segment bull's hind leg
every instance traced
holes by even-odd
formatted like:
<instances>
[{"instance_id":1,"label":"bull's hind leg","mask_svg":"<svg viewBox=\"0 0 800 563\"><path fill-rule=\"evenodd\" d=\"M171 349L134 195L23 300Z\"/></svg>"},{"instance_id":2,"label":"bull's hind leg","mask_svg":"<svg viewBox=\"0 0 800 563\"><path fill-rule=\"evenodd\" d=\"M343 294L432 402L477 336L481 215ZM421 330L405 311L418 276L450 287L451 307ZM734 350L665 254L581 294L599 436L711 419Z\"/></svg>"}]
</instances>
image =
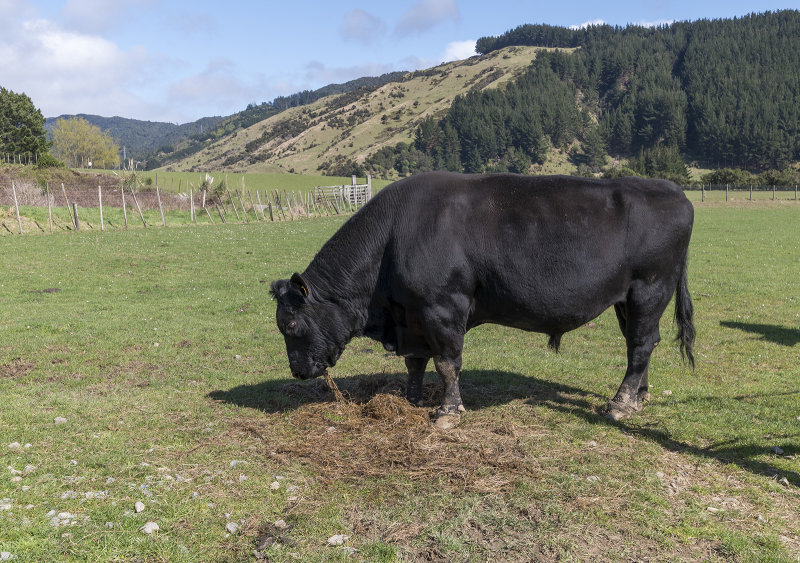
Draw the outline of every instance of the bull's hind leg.
<instances>
[{"instance_id":1,"label":"bull's hind leg","mask_svg":"<svg viewBox=\"0 0 800 563\"><path fill-rule=\"evenodd\" d=\"M614 309L616 314L620 329L627 341L628 308L625 303L619 303L614 305ZM640 404L639 410L641 408L641 404L650 400L648 377L648 369L646 369L640 381L637 394Z\"/></svg>"},{"instance_id":2,"label":"bull's hind leg","mask_svg":"<svg viewBox=\"0 0 800 563\"><path fill-rule=\"evenodd\" d=\"M422 358L410 357L405 359L405 363L408 370L407 400L412 404L416 406L421 406L423 401L423 381L425 372L429 359L426 357Z\"/></svg>"},{"instance_id":3,"label":"bull's hind leg","mask_svg":"<svg viewBox=\"0 0 800 563\"><path fill-rule=\"evenodd\" d=\"M640 410L643 402L649 398L648 385L648 372L651 353L660 341L659 322L672 294L665 284L656 283L648 285L642 283L632 287L625 303L614 306L620 326L626 339L628 363L624 379L616 395L608 404L606 417L616 421L623 419Z\"/></svg>"}]
</instances>

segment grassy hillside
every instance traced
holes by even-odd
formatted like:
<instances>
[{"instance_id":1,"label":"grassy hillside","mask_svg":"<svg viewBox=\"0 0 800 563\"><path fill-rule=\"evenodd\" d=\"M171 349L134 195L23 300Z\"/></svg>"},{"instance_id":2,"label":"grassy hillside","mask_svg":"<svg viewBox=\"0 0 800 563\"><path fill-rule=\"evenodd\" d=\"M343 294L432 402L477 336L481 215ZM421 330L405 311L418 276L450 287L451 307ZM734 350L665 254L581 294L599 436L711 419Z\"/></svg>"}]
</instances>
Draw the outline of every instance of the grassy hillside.
<instances>
[{"instance_id":1,"label":"grassy hillside","mask_svg":"<svg viewBox=\"0 0 800 563\"><path fill-rule=\"evenodd\" d=\"M377 89L366 88L336 96L327 97L308 105L292 108L223 139L195 154L169 166L167 170L222 170L242 172L279 172L316 173L338 160L349 159L362 160L369 154L384 146L412 140L415 128L423 117L431 115L438 117L445 113L455 96L477 89L495 88L511 80L525 70L541 49L534 47L510 47L482 56L454 62L406 75L404 81L387 83Z\"/></svg>"}]
</instances>

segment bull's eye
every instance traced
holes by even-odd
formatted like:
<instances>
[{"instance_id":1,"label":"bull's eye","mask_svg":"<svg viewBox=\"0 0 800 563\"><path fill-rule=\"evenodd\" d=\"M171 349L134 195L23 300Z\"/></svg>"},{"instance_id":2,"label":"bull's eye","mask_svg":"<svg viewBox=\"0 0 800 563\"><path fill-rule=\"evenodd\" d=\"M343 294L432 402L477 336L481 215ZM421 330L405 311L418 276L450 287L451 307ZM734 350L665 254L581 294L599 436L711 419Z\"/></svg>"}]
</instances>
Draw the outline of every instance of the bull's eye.
<instances>
[{"instance_id":1,"label":"bull's eye","mask_svg":"<svg viewBox=\"0 0 800 563\"><path fill-rule=\"evenodd\" d=\"M294 321L290 321L287 325L288 330L292 330L296 329L297 325L297 322L293 320Z\"/></svg>"}]
</instances>

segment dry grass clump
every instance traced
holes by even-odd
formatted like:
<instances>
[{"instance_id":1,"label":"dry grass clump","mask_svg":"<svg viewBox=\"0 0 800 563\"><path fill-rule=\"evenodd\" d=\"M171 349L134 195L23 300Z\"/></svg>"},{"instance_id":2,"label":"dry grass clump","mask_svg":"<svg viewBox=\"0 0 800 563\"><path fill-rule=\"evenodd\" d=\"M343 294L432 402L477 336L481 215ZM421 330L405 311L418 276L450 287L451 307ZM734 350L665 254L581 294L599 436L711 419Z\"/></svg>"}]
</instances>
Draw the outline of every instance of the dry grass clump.
<instances>
[{"instance_id":1,"label":"dry grass clump","mask_svg":"<svg viewBox=\"0 0 800 563\"><path fill-rule=\"evenodd\" d=\"M438 480L455 489L482 492L495 492L509 488L519 480L538 476L538 465L530 460L517 432L501 422L477 421L449 431L438 430L431 422L432 409L413 406L403 397L405 382L397 376L379 374L349 379L341 382L342 394L350 399L330 402L330 393L320 384L288 384L286 391L295 396L305 391L311 401L301 405L286 418L286 412L269 415L269 424L289 424L301 435L276 429L264 429L261 435L270 436L269 449L284 462L298 462L307 467L322 481L357 481L364 478L403 477L414 480ZM428 384L424 388L425 404L437 405L440 385Z\"/></svg>"}]
</instances>

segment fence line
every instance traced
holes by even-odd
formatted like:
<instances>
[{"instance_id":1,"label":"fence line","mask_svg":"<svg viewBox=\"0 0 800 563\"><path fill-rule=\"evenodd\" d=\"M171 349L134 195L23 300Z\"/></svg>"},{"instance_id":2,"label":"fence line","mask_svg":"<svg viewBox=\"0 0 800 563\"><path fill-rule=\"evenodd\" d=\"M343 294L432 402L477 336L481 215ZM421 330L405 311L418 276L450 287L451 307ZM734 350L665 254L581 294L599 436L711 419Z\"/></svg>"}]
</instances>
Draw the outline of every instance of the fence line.
<instances>
[{"instance_id":1,"label":"fence line","mask_svg":"<svg viewBox=\"0 0 800 563\"><path fill-rule=\"evenodd\" d=\"M766 186L740 185L733 184L719 184L715 185L702 185L698 187L685 187L683 191L701 191L701 201L705 201L706 197L706 192L715 191L725 192L725 201L728 201L732 192L747 192L749 201L753 201L753 193L764 192L771 193L771 198L773 201L777 199L777 193L784 192L793 193L793 200L798 202L798 185L788 186L776 186L778 185Z\"/></svg>"},{"instance_id":2,"label":"fence line","mask_svg":"<svg viewBox=\"0 0 800 563\"><path fill-rule=\"evenodd\" d=\"M91 223L98 220L95 213L99 212L99 231L128 228L128 206L132 208L142 221L143 228L153 227L159 221L152 216L160 217L162 226L166 227L171 217L186 211L188 199L188 222L181 219L173 219L173 223L186 224L215 224L210 209L216 209L222 223L280 222L353 213L365 204L372 196L370 176L364 184L358 184L354 176L351 184L342 186L318 186L309 191L282 190L274 189L262 193L257 189L255 199L243 183L241 190L225 189L224 194L208 197L205 189L196 189L190 185L189 194L170 195L170 213L166 214L158 179L154 189L136 189L123 183L109 189L98 185L92 196L89 189L82 187L68 189L62 182L61 191L64 200L60 208L66 207L67 220L63 220L63 215L55 201L48 184L41 192L36 203L31 203L32 198L18 199L18 186L12 185L14 200L8 203L14 206L18 217L19 234L35 232L47 232L33 218L25 217L24 226L19 214L19 207L29 205L40 207L44 202L40 201L43 196L46 200L50 231L78 231L81 227L96 229ZM117 190L122 204L110 205L111 197ZM15 234L4 221L0 222L7 233ZM115 216L113 209L120 211L122 216ZM78 220L79 207L81 211L80 224ZM209 220L199 220L204 214ZM121 217L124 226L119 223Z\"/></svg>"}]
</instances>

